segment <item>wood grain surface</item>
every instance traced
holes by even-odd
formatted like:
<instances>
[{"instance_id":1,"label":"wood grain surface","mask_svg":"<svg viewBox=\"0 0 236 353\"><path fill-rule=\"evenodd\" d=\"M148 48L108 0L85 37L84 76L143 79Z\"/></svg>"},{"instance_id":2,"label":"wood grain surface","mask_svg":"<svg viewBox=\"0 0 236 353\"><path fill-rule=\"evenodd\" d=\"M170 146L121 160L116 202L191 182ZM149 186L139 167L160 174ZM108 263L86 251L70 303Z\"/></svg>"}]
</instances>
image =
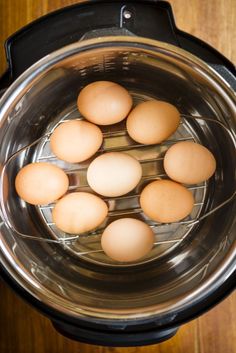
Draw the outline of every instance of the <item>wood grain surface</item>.
<instances>
[{"instance_id":1,"label":"wood grain surface","mask_svg":"<svg viewBox=\"0 0 236 353\"><path fill-rule=\"evenodd\" d=\"M49 320L40 314L21 299L0 280L0 353L89 353L93 352L100 353L145 353L236 353L236 292L212 310L199 318L183 326L174 338L166 342L148 347L118 348L111 348L97 347L79 343L65 338L58 334L53 328ZM170 0L178 27L204 40L220 51L232 61L236 62L236 0ZM6 64L3 47L4 40L15 31L35 19L53 10L78 2L74 0L0 0L0 75L5 70Z\"/></svg>"}]
</instances>

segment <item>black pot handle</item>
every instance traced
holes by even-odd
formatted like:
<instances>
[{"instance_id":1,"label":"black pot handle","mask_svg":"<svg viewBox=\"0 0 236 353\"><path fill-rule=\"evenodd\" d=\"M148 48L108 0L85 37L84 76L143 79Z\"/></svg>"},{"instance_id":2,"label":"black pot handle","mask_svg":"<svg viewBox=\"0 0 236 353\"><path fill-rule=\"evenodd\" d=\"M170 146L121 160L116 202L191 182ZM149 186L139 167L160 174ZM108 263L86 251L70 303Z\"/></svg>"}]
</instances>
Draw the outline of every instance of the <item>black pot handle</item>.
<instances>
[{"instance_id":1,"label":"black pot handle","mask_svg":"<svg viewBox=\"0 0 236 353\"><path fill-rule=\"evenodd\" d=\"M81 327L70 325L70 324L53 321L53 325L58 332L64 336L74 340L89 344L104 346L115 347L128 347L141 346L155 344L162 342L171 338L177 333L178 327L171 328L159 330L154 328L151 330L146 331L128 332L116 330L110 331L111 330L103 331L97 329L93 329L85 327Z\"/></svg>"},{"instance_id":2,"label":"black pot handle","mask_svg":"<svg viewBox=\"0 0 236 353\"><path fill-rule=\"evenodd\" d=\"M7 78L7 82L12 82L29 67L37 61L48 54L64 46L80 40L86 32L100 29L113 28L117 28L127 30L138 36L147 37L173 44L179 46L174 19L172 13L171 6L166 1L148 0L137 1L103 0L95 0L66 7L42 17L31 23L17 32L6 40L5 47L8 64L8 70L5 76L0 79L0 88L4 87Z\"/></svg>"},{"instance_id":3,"label":"black pot handle","mask_svg":"<svg viewBox=\"0 0 236 353\"><path fill-rule=\"evenodd\" d=\"M64 46L80 40L86 33L100 29L104 30L108 28L117 28L129 31L135 35L149 38L165 42L183 48L204 60L223 76L231 86L235 86L235 68L232 63L210 46L198 39L177 29L175 23L171 7L169 3L165 1L153 0L138 0L134 1L130 0L93 0L66 7L42 17L23 28L11 36L6 42L5 47L8 64L8 69L4 76L0 79L0 90L8 85L12 82L29 67L37 61L48 54Z\"/></svg>"}]
</instances>

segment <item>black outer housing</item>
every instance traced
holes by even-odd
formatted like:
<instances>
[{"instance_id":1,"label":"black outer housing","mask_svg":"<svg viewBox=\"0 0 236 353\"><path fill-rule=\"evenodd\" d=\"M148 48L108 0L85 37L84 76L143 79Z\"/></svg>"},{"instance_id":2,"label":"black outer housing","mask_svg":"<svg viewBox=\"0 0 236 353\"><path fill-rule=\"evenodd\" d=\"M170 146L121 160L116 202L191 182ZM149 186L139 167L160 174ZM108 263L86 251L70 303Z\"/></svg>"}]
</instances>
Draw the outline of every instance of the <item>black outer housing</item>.
<instances>
[{"instance_id":1,"label":"black outer housing","mask_svg":"<svg viewBox=\"0 0 236 353\"><path fill-rule=\"evenodd\" d=\"M118 347L125 347L149 345L161 342L170 338L177 332L178 327L196 318L212 308L225 298L235 289L236 277L236 270L215 293L208 294L203 301L179 313L171 324L162 326L157 328L155 322L139 321L133 320L132 325L123 331L122 326L122 321L117 328L109 326L97 320L90 320L76 319L65 315L61 312L51 308L35 298L25 290L9 275L3 267L0 275L18 295L49 318L58 332L69 338L82 342L95 345Z\"/></svg>"},{"instance_id":2,"label":"black outer housing","mask_svg":"<svg viewBox=\"0 0 236 353\"><path fill-rule=\"evenodd\" d=\"M232 88L236 90L236 73L234 65L221 54L204 42L176 28L171 8L168 2L155 0L137 1L125 1L115 0L109 1L96 0L67 7L49 14L33 22L8 38L5 44L5 49L9 68L0 80L0 91L6 88L29 67L44 56L68 44L78 41L85 33L96 29L105 28L120 27L122 16L122 27L127 29L136 35L162 41L182 48L202 59L216 70L230 84ZM137 346L153 344L168 339L174 335L180 325L200 315L211 308L228 295L235 288L236 280L236 270L215 293L206 294L204 301L198 303L179 313L171 324L158 327L154 321L141 320L133 320L132 324L126 325L121 322L107 325L103 320L87 319L76 319L65 315L61 312L54 310L35 298L18 285L3 267L1 275L18 294L51 319L55 328L65 336L87 343L106 346ZM132 13L131 19L126 20L122 15L126 9Z\"/></svg>"}]
</instances>

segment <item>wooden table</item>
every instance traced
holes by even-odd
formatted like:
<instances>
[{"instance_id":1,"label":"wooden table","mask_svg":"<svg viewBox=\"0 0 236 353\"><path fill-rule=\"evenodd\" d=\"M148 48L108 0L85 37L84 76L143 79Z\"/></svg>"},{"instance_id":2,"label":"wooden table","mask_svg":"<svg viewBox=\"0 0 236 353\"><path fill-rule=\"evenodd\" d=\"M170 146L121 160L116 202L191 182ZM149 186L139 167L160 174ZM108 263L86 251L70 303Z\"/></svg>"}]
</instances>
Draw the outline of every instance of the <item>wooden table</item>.
<instances>
[{"instance_id":1,"label":"wooden table","mask_svg":"<svg viewBox=\"0 0 236 353\"><path fill-rule=\"evenodd\" d=\"M40 314L19 298L0 279L0 353L89 353L93 352L100 353L116 352L131 353L142 353L146 352L157 353L236 353L236 292L212 310L199 318L182 327L174 338L166 342L148 347L135 348L112 348L96 347L72 341L61 336L54 330L49 320ZM236 63L236 0L169 0L173 8L178 27L204 40L216 48L232 61ZM0 0L0 74L6 67L3 46L3 42L8 36L21 27L44 14L64 6L79 2L75 0Z\"/></svg>"}]
</instances>

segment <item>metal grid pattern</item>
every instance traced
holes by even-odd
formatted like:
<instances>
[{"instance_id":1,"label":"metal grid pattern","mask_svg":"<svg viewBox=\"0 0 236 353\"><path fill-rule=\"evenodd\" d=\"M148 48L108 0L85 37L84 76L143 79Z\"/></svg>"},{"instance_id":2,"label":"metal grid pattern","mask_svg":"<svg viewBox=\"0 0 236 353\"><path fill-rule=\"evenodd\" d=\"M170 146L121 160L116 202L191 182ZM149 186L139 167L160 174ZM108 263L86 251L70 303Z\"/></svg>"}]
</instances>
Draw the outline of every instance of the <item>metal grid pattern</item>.
<instances>
[{"instance_id":1,"label":"metal grid pattern","mask_svg":"<svg viewBox=\"0 0 236 353\"><path fill-rule=\"evenodd\" d=\"M184 119L175 134L168 140L159 145L142 145L135 142L129 137L125 128L125 122L115 125L102 127L104 139L103 145L97 153L90 160L77 164L71 164L57 159L52 153L50 149L50 136L44 139L37 147L34 162L48 162L53 163L64 169L68 176L70 181L69 192L76 191L84 191L94 193L87 183L86 172L91 160L100 154L105 152L118 151L126 153L138 159L141 164L143 172L142 178L140 182L134 190L128 194L118 197L102 197L108 205L109 209L108 217L99 228L87 234L81 234L76 242L62 245L65 250L76 256L83 256L86 260L105 265L118 265L105 255L101 250L100 239L103 229L111 222L121 217L131 217L143 220L152 227L155 234L155 238L156 244L153 249L142 261L142 263L146 262L163 255L172 250L181 241L188 235L192 227L191 223L198 218L203 205L206 192L206 183L196 185L189 187L193 194L195 199L194 207L190 216L180 222L168 224L162 224L152 221L145 216L139 204L139 198L141 191L145 185L154 180L162 178L167 178L163 168L163 160L166 150L173 144L181 140L188 140L197 141L189 124ZM52 221L51 212L54 204L38 206L38 211L42 220L49 228L52 238L59 239L69 235L58 230ZM47 134L50 133L62 122L73 119L82 119L75 105L71 105L67 110L57 117L57 121L52 125L48 127ZM132 94L134 99L135 104L151 98L138 94Z\"/></svg>"}]
</instances>

